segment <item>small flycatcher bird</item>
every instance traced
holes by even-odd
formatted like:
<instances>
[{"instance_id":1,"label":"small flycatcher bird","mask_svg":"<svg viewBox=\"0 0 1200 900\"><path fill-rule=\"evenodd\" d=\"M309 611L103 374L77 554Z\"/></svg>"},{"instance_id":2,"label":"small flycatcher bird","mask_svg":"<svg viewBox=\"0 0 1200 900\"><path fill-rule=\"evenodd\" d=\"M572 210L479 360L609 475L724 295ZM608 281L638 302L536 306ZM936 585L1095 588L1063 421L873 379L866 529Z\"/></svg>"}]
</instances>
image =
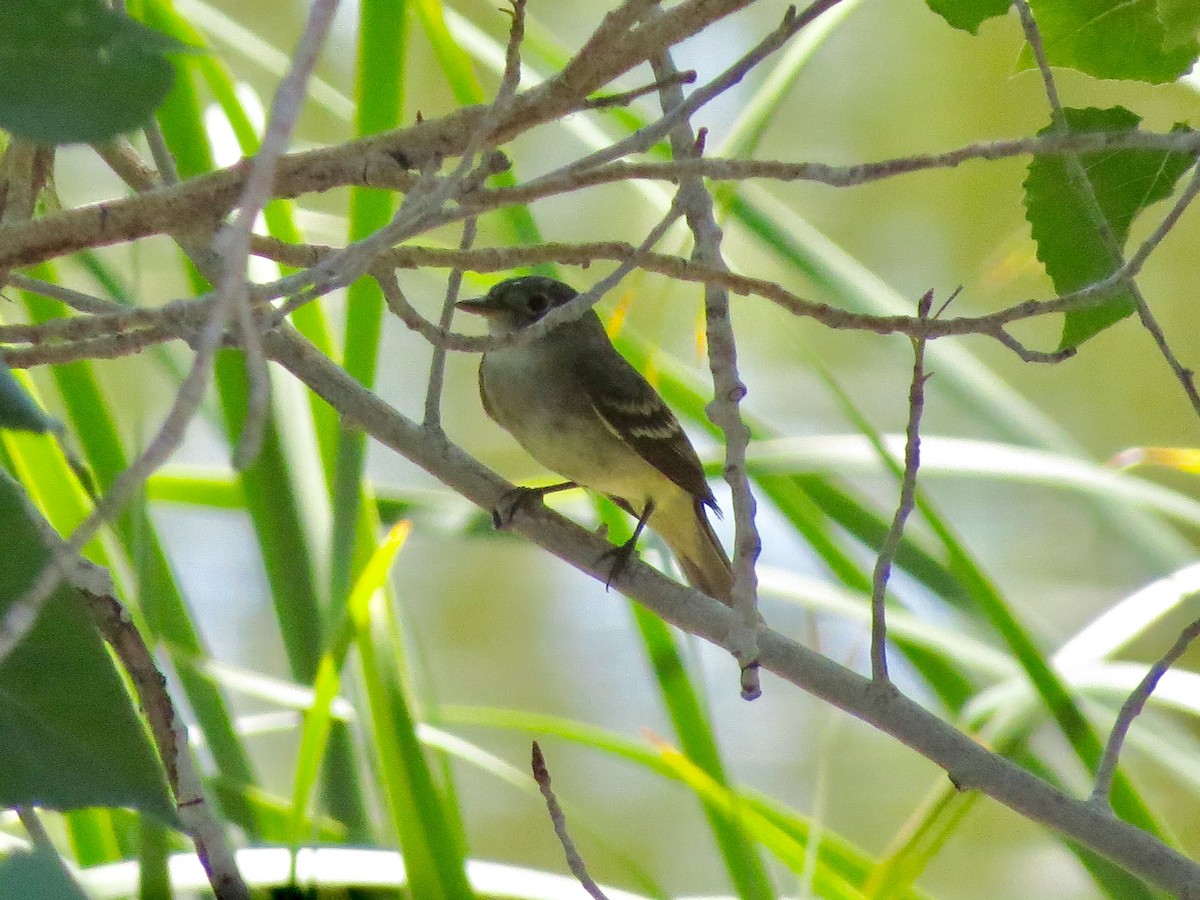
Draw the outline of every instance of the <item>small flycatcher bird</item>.
<instances>
[{"instance_id":1,"label":"small flycatcher bird","mask_svg":"<svg viewBox=\"0 0 1200 900\"><path fill-rule=\"evenodd\" d=\"M484 410L542 464L571 482L554 488L580 486L611 497L640 519L632 540L618 549L614 576L633 549L642 527L648 524L670 547L691 586L729 605L733 579L731 565L708 520L705 507L718 508L694 448L673 413L643 376L614 349L597 314L590 309L582 317L554 328L537 339L484 353L478 374ZM550 311L578 296L576 291L562 282L538 275L507 279L491 288L485 298L460 301L457 308L486 317L492 334L508 334L536 323Z\"/></svg>"}]
</instances>

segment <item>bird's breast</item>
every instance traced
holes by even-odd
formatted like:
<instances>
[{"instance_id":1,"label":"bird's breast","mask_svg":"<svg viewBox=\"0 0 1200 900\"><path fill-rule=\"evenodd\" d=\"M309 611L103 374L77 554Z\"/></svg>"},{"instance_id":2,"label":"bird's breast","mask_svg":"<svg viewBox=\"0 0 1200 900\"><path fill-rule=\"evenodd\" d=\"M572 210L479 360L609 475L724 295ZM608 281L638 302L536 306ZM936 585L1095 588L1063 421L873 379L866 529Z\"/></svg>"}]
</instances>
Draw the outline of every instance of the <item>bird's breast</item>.
<instances>
[{"instance_id":1,"label":"bird's breast","mask_svg":"<svg viewBox=\"0 0 1200 900\"><path fill-rule=\"evenodd\" d=\"M575 382L574 370L534 344L492 351L484 355L480 369L480 387L484 406L491 417L514 437L537 462L566 478L598 492L623 497L638 506L667 479L606 427L592 406L584 386Z\"/></svg>"}]
</instances>

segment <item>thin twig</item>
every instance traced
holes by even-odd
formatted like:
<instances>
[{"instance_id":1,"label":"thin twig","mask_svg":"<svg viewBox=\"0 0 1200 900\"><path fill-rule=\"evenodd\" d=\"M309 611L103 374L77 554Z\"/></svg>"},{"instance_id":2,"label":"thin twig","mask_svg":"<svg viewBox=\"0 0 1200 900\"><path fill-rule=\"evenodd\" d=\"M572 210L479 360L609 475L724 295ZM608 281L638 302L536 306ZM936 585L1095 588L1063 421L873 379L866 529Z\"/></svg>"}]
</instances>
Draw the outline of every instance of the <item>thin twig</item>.
<instances>
[{"instance_id":1,"label":"thin twig","mask_svg":"<svg viewBox=\"0 0 1200 900\"><path fill-rule=\"evenodd\" d=\"M580 189L633 180L678 181L681 177L700 176L713 181L738 181L758 179L786 182L807 181L841 188L859 186L902 175L957 167L969 161L994 161L1023 155L1056 156L1081 152L1091 153L1120 149L1151 149L1190 155L1200 152L1200 134L1194 132L1150 133L1137 131L1048 134L1025 138L975 143L941 153L921 154L853 165L721 158L717 157L663 161L614 161L591 168L565 167L521 185L493 188L464 199L464 204L477 211L522 204Z\"/></svg>"},{"instance_id":2,"label":"thin twig","mask_svg":"<svg viewBox=\"0 0 1200 900\"><path fill-rule=\"evenodd\" d=\"M890 684L886 652L886 592L893 562L903 536L905 523L914 508L916 481L920 463L920 423L924 407L924 387L928 376L923 368L927 339L919 337L913 339L914 364L909 394L909 415L906 430L905 464L898 504L888 533L880 549L873 572L872 589L871 654L872 683L882 686ZM918 319L930 318L934 293L930 291L918 302Z\"/></svg>"},{"instance_id":3,"label":"thin twig","mask_svg":"<svg viewBox=\"0 0 1200 900\"><path fill-rule=\"evenodd\" d=\"M157 119L152 119L144 128L145 135L160 178L164 185L173 186L180 183L180 177L175 159L169 148Z\"/></svg>"},{"instance_id":4,"label":"thin twig","mask_svg":"<svg viewBox=\"0 0 1200 900\"><path fill-rule=\"evenodd\" d=\"M479 189L488 176L508 168L508 160L494 148L498 140L494 132L516 101L520 75L520 45L524 37L524 16L526 0L513 0L512 23L507 50L505 72L495 100L486 109L483 119L463 150L460 162L447 177L439 179L435 176L441 158L433 155L422 168L419 180L409 191L388 224L327 258L313 268L311 281L321 293L350 283L370 271L380 253L420 232L467 216L448 214L444 208L450 202ZM280 311L281 316L318 295L318 291L297 293Z\"/></svg>"},{"instance_id":5,"label":"thin twig","mask_svg":"<svg viewBox=\"0 0 1200 900\"><path fill-rule=\"evenodd\" d=\"M815 181L836 186L851 186L915 172L954 167L971 160L996 160L1022 155L1051 155L1121 149L1149 149L1193 155L1200 149L1200 134L1192 132L1155 133L1127 131L1061 135L1049 134L1025 138L976 143L942 153L924 154L850 166L758 160L707 159L676 163L616 163L586 171L575 170L568 176L554 172L530 185L484 190L464 199L460 217L589 186L632 178L675 180L678 174L698 174L721 181L754 178ZM223 215L234 207L247 170L244 162L184 181L177 187L74 209L30 222L6 226L0 248L0 267L26 266L72 252L195 227L200 222L219 223ZM411 174L375 148L385 137L374 137L333 147L284 155L274 189L277 199L353 185L405 189L411 185ZM459 122L460 117L448 117L442 126L432 120L423 126L427 131L439 127L473 133L476 123ZM399 142L409 132L396 132L385 139Z\"/></svg>"},{"instance_id":6,"label":"thin twig","mask_svg":"<svg viewBox=\"0 0 1200 900\"><path fill-rule=\"evenodd\" d=\"M116 302L104 299L68 288L64 286L18 273L9 273L6 278L7 283L21 290L59 301L71 308L83 313L94 315L125 315L130 311L128 307Z\"/></svg>"},{"instance_id":7,"label":"thin twig","mask_svg":"<svg viewBox=\"0 0 1200 900\"><path fill-rule=\"evenodd\" d=\"M424 423L425 427L437 430L441 429L441 405L447 350L444 344L433 341L431 362L426 393ZM438 328L442 334L449 333L456 304L458 300L462 282L463 270L455 267L450 273L447 284L447 289L439 321ZM460 250L469 250L474 242L477 231L477 218L467 218L464 223L460 245Z\"/></svg>"},{"instance_id":8,"label":"thin twig","mask_svg":"<svg viewBox=\"0 0 1200 900\"><path fill-rule=\"evenodd\" d=\"M668 135L693 113L740 82L747 73L786 44L791 37L821 14L836 5L841 0L817 0L799 14L793 5L788 8L780 24L754 47L709 82L694 91L684 100L656 121L645 126L624 139L581 158L563 169L543 177L548 178L562 177L565 172L580 172L600 166L633 153L644 152ZM542 179L535 179L530 185L538 185ZM661 83L663 79L657 76L655 80Z\"/></svg>"},{"instance_id":9,"label":"thin twig","mask_svg":"<svg viewBox=\"0 0 1200 900\"><path fill-rule=\"evenodd\" d=\"M1139 319L1184 390L1195 412L1200 416L1200 397L1193 371L1183 365L1170 345L1160 324L1132 276L1127 276L1125 285L1134 300ZM1066 154L1066 168L1071 182L1081 196L1102 244L1111 256L1114 269L1120 270L1125 267L1122 250L1101 207L1090 179L1077 154ZM1024 32L1040 71L1051 112L1053 130L1061 135L1069 132L1069 124L1060 100L1052 71L1047 59L1037 23L1027 0L1014 0ZM1172 225L1185 204L1177 203L1172 212L1173 217L1163 221ZM1194 185L1189 185L1189 190L1184 192L1181 201L1189 202L1195 197Z\"/></svg>"},{"instance_id":10,"label":"thin twig","mask_svg":"<svg viewBox=\"0 0 1200 900\"><path fill-rule=\"evenodd\" d=\"M1090 798L1091 802L1108 806L1111 788L1123 743L1133 722L1142 710L1163 676L1200 634L1200 618L1187 626L1180 634L1170 649L1150 667L1146 674L1123 703L1107 741L1103 755L1097 769L1094 788Z\"/></svg>"},{"instance_id":11,"label":"thin twig","mask_svg":"<svg viewBox=\"0 0 1200 900\"><path fill-rule=\"evenodd\" d=\"M746 451L751 433L742 419L739 405L747 390L738 373L736 341L730 317L728 292L719 285L706 284L704 294L708 357L715 395L705 412L721 430L725 441L724 476L731 489L735 529L732 584L730 603L737 612L738 626L729 634L728 647L740 666L743 698L751 701L761 695L756 635L760 622L755 564L761 552L761 541L755 521L756 502L751 490L746 465ZM723 235L714 213L712 197L700 178L681 180L677 197L694 237L692 259L719 269L727 269L721 247ZM652 60L652 69L660 86L660 100L665 117L684 104L682 86L672 79L677 73L669 51ZM672 152L676 158L693 158L702 155L701 146L686 117L670 133Z\"/></svg>"},{"instance_id":12,"label":"thin twig","mask_svg":"<svg viewBox=\"0 0 1200 900\"><path fill-rule=\"evenodd\" d=\"M693 70L686 70L672 75L668 81L659 81L620 93L601 95L590 98L586 101L586 107L590 109L602 109L627 105L635 99L659 91L668 84L684 85L694 83L698 74Z\"/></svg>"},{"instance_id":13,"label":"thin twig","mask_svg":"<svg viewBox=\"0 0 1200 900\"><path fill-rule=\"evenodd\" d=\"M533 776L545 801L557 837L564 851L570 871L589 895L596 900L607 900L606 896L589 874L582 858L574 844L567 829L565 814L552 789L551 778L538 742L532 742L531 765Z\"/></svg>"},{"instance_id":14,"label":"thin twig","mask_svg":"<svg viewBox=\"0 0 1200 900\"><path fill-rule=\"evenodd\" d=\"M33 847L46 853L55 859L62 859L60 855L35 808L28 806L17 806L16 811L18 816Z\"/></svg>"},{"instance_id":15,"label":"thin twig","mask_svg":"<svg viewBox=\"0 0 1200 900\"><path fill-rule=\"evenodd\" d=\"M118 657L133 683L175 797L178 814L196 847L197 855L210 878L219 877L222 884L213 883L219 898L248 896L248 890L241 880L232 848L209 799L205 794L188 740L186 724L178 714L166 687L166 683L142 637L119 601L110 593L100 594L80 590L89 612L99 631Z\"/></svg>"},{"instance_id":16,"label":"thin twig","mask_svg":"<svg viewBox=\"0 0 1200 900\"><path fill-rule=\"evenodd\" d=\"M484 133L496 124L508 110L519 87L521 70L520 48L524 38L526 0L512 0L512 23L507 44L504 73L495 98L481 128ZM438 432L441 428L441 400L446 358L446 347L434 343L426 396L424 426ZM444 333L449 331L462 280L462 271L456 268L451 271L439 323L439 330ZM477 218L469 217L464 222L460 244L460 250L469 250L473 244L477 233ZM472 146L465 154L456 176L461 179L465 176L475 152Z\"/></svg>"},{"instance_id":17,"label":"thin twig","mask_svg":"<svg viewBox=\"0 0 1200 900\"><path fill-rule=\"evenodd\" d=\"M177 330L161 327L156 327L73 341L36 345L25 348L3 348L3 356L6 364L12 369L24 369L39 365L54 365L86 360L120 358L134 355L149 347L183 337Z\"/></svg>"},{"instance_id":18,"label":"thin twig","mask_svg":"<svg viewBox=\"0 0 1200 900\"><path fill-rule=\"evenodd\" d=\"M408 302L400 288L391 265L377 264L370 273L379 283L389 307L406 325L434 343L443 343L447 348L469 352L485 352L503 347L520 345L537 339L560 325L577 319L594 306L602 296L617 285L645 257L683 212L676 200L640 244L621 260L614 270L561 306L554 309L533 325L505 335L473 336L450 334L427 320Z\"/></svg>"},{"instance_id":19,"label":"thin twig","mask_svg":"<svg viewBox=\"0 0 1200 900\"><path fill-rule=\"evenodd\" d=\"M392 268L442 267L488 272L547 262L586 266L601 260L624 262L636 258L636 267L678 280L725 287L735 294L762 296L795 315L811 318L833 329L936 338L977 334L995 339L1027 361L1055 363L1071 356L1073 350L1040 351L1027 348L1004 330L1013 323L1054 313L1085 309L1102 303L1137 273L1200 187L1198 175L1155 231L1121 269L1095 283L1047 301L1023 301L991 314L922 321L912 316L883 316L852 312L800 297L776 282L754 278L620 242L549 244L464 251L408 245L388 250L380 259ZM118 315L51 321L34 325L0 325L0 341L12 343L43 343L111 333L114 338L32 350L10 350L23 366L88 358L90 354L107 357L124 355L146 346L179 337L190 340L206 318L212 295L172 302L159 308L124 310ZM320 264L338 250L316 245L285 244L273 239L255 236L254 252L303 271L250 288L256 303L292 294L320 279ZM407 323L432 342L457 351L480 352L500 347L504 338L448 333L425 321L410 306ZM128 332L134 325L154 329L134 338ZM308 299L336 286L326 280ZM439 217L439 223L456 217L447 214ZM296 306L292 301L279 314ZM589 293L588 305L598 297Z\"/></svg>"},{"instance_id":20,"label":"thin twig","mask_svg":"<svg viewBox=\"0 0 1200 900\"><path fill-rule=\"evenodd\" d=\"M246 269L250 253L250 239L255 221L271 197L278 161L286 150L306 96L306 86L323 46L340 0L314 0L290 66L275 93L266 130L245 186L236 218L218 233L214 243L222 258L222 273L217 288L217 307L228 304L228 311L217 314L223 318L231 313L243 338L248 382L246 416L233 458L234 469L244 469L257 457L265 429L270 397L269 375L247 289Z\"/></svg>"}]
</instances>

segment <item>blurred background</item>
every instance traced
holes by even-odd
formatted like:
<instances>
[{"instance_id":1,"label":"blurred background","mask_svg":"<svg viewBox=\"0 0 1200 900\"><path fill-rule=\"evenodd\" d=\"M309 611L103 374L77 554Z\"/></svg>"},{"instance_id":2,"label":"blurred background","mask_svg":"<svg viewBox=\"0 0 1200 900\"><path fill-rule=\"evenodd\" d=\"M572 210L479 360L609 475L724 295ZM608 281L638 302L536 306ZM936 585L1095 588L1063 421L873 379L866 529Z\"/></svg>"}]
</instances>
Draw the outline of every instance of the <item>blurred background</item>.
<instances>
[{"instance_id":1,"label":"blurred background","mask_svg":"<svg viewBox=\"0 0 1200 900\"><path fill-rule=\"evenodd\" d=\"M984 337L939 341L932 349L924 431L929 461L921 486L1041 646L1051 653L1105 610L1193 557L1194 530L1155 513L1121 512L995 448L1051 447L1064 458L1100 464L1127 447L1196 445L1197 417L1145 331L1128 319L1058 366L1030 365ZM455 706L513 708L585 721L640 743L674 739L626 601L519 538L489 533L485 516L394 453L371 445L368 467L380 494L412 505L416 525L393 573L416 689L430 717L521 772L527 769L528 736L459 722ZM1035 256L1021 200L1026 158L899 177L852 189L761 182L746 189L817 262L804 273L736 218L724 221L729 265L814 299L846 306L846 283L866 296L914 306L929 289L942 299L961 286L951 314L983 313L1054 293ZM847 164L950 149L970 142L1031 135L1049 121L1039 76L1015 65L1023 42L1015 14L985 23L977 37L953 30L918 0L878 0L848 6L772 115L755 158ZM925 800L945 786L945 774L907 748L766 674L760 701L739 700L735 664L712 647L683 641L733 781L770 795L876 855L900 841ZM748 411L795 443L791 465L837 477L890 519L897 488L850 420L834 384L880 433L903 432L912 356L907 338L841 333L789 315L757 297L731 297ZM542 745L584 856L596 878L633 889L645 869L672 895L726 893L724 869L693 794L638 767L551 736ZM217 661L285 681L289 673L252 527L243 512L163 502L152 508L174 568ZM986 798L974 804L917 882L934 896L958 898L1097 896L1097 888L1059 841ZM770 503L762 503L764 614L770 625L860 671L867 671L867 626L862 616L795 599L835 590L828 568ZM203 31L236 78L247 106L266 106L307 11L303 2L180 1L175 7ZM472 856L562 872L561 852L538 797L477 766L457 761L454 768ZM649 373L680 370L706 380L700 288L639 271L604 300L601 316L623 315L622 333L649 344ZM538 202L530 211L546 241L639 241L661 215L666 186L621 184ZM456 353L450 357L443 419L450 438L515 483L547 477L479 408L475 357ZM1191 212L1152 257L1139 283L1185 363L1194 361L1197 220ZM351 138L357 4L346 2L294 146L333 145ZM1059 86L1066 106L1129 106L1155 131L1198 119L1200 99L1193 86L1105 82L1061 70ZM779 22L785 3L761 3L685 43L675 59L705 82ZM145 356L97 364L101 380L122 398L121 423L132 447L156 429L170 393ZM420 418L429 359L428 344L389 317L378 368L377 391L399 411ZM267 698L233 690L234 709L264 729L248 743L265 787L288 797L298 732ZM505 147L518 179L529 179L586 152L588 129L613 130L605 115L587 114L536 129ZM189 293L173 248L165 239L103 251L125 273L138 304L154 305ZM411 28L403 120L439 117L458 105L419 26ZM1191 852L1200 852L1195 801L1164 769L1134 752L1128 758L1139 784ZM570 51L593 31L605 10L591 2L534 3L530 36ZM124 194L124 189L89 150L61 151L57 187L68 206ZM988 628L936 601L924 586L902 575L895 587L919 621L981 645L999 645ZM763 67L694 118L716 155L769 73ZM453 33L468 49L504 39L509 19L491 2L462 1L443 10ZM347 191L299 198L297 220L312 243L345 242ZM222 430L211 420L194 424L174 469L229 472ZM445 291L446 271L400 272L408 298L435 319ZM1033 742L1076 790L1088 784L1055 730L1034 724ZM1131 660L1157 656L1185 620L1169 618L1126 649ZM226 165L241 155L217 114L209 122L216 159ZM1046 320L1017 330L1034 347L1053 349L1060 323ZM480 222L480 246L512 243L506 222L492 216ZM896 654L900 686L937 710L937 701ZM285 410L303 407L300 389L274 370L274 389ZM1192 499L1193 476L1151 471L1144 476ZM565 495L555 505L585 522L596 518L587 497ZM313 527L329 514L323 490L302 491ZM559 274L580 289L610 269L599 264ZM475 68L487 92L496 86L493 46ZM700 428L688 426L707 461L719 460L719 446ZM691 244L681 225L659 247L686 254ZM463 293L479 293L502 276L467 275ZM1135 223L1131 245L1155 226L1158 208ZM869 571L873 556L849 540L847 551ZM456 246L457 228L419 241ZM341 322L344 296L326 300L331 321ZM652 81L644 66L613 89ZM531 47L526 64L546 73L546 60ZM964 471L1010 462L1008 475ZM657 112L652 96L634 104L645 118ZM316 543L317 566L328 570L328 544ZM779 872L780 889L799 892L795 876ZM642 556L664 561L652 538ZM717 529L731 547L730 516Z\"/></svg>"}]
</instances>

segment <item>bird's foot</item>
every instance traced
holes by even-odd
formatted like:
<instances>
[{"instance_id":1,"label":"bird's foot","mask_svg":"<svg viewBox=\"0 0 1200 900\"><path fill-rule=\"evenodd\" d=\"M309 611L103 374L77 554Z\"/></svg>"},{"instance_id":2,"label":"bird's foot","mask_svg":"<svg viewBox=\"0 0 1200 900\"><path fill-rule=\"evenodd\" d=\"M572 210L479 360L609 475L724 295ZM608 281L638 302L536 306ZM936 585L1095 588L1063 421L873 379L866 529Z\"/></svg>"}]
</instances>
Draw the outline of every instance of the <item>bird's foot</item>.
<instances>
[{"instance_id":1,"label":"bird's foot","mask_svg":"<svg viewBox=\"0 0 1200 900\"><path fill-rule=\"evenodd\" d=\"M611 567L605 581L606 590L609 590L636 556L636 547L638 536L637 534L622 544L613 546L604 552L598 560L598 564L606 560L612 560Z\"/></svg>"},{"instance_id":2,"label":"bird's foot","mask_svg":"<svg viewBox=\"0 0 1200 900\"><path fill-rule=\"evenodd\" d=\"M548 494L572 488L577 486L572 482L533 488L525 487L517 487L509 491L500 498L492 512L492 518L495 527L500 530L506 530L511 524L518 511L526 508L532 503L536 501L540 502Z\"/></svg>"}]
</instances>

